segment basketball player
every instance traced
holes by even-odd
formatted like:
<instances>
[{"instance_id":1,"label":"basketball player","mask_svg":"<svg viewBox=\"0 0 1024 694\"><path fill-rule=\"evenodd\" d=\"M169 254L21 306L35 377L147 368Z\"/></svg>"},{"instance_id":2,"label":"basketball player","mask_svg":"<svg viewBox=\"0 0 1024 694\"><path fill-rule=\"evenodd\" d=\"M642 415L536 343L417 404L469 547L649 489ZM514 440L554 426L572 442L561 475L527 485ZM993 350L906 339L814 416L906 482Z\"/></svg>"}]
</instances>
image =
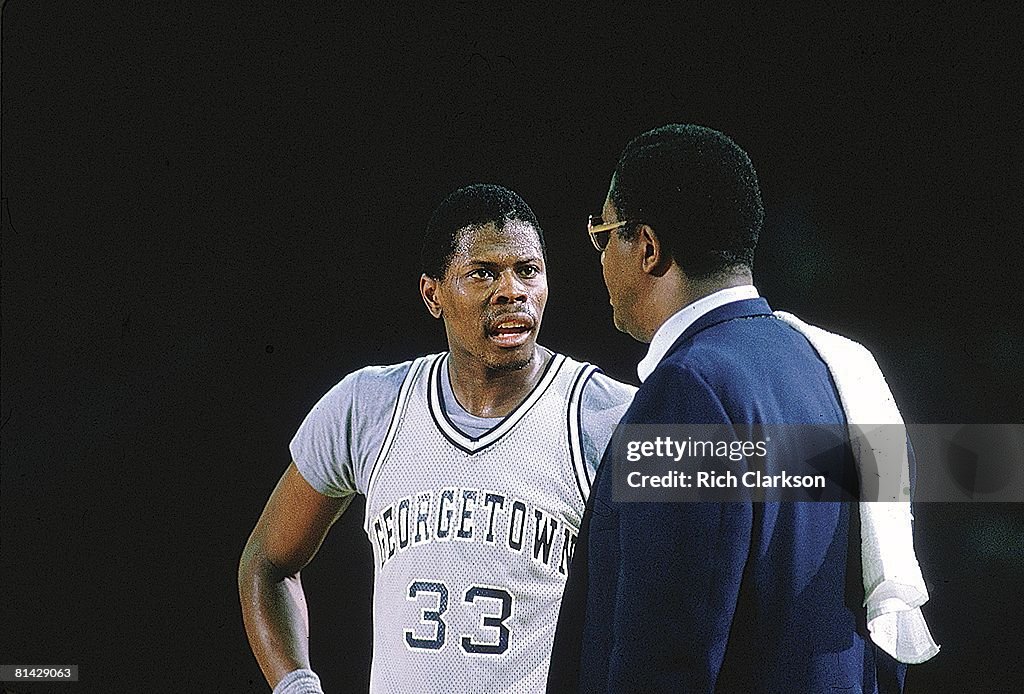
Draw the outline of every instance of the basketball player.
<instances>
[{"instance_id":1,"label":"basketball player","mask_svg":"<svg viewBox=\"0 0 1024 694\"><path fill-rule=\"evenodd\" d=\"M312 559L327 532L358 492L366 496L365 530L373 547L375 565L373 658L370 689L375 692L540 692L544 689L558 609L589 486L604 449L635 390L583 364L535 344L547 296L544 240L534 213L517 194L496 185L473 185L453 192L433 214L426 231L420 292L430 314L444 321L450 351L391 366L364 368L345 377L310 412L290 444L293 460L273 492L245 548L238 574L243 614L252 649L274 693L321 692L319 680L309 667L307 619L299 572Z\"/></svg>"}]
</instances>

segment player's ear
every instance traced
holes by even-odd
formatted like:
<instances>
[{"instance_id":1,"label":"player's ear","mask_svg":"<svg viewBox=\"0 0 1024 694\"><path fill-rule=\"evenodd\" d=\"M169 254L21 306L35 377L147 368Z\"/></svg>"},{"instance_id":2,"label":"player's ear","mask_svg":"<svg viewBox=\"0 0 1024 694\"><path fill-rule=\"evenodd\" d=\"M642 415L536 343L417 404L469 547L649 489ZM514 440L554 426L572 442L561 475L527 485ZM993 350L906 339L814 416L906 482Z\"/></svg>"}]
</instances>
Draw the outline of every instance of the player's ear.
<instances>
[{"instance_id":1,"label":"player's ear","mask_svg":"<svg viewBox=\"0 0 1024 694\"><path fill-rule=\"evenodd\" d=\"M420 290L421 296L430 314L435 318L440 318L442 314L442 309L437 300L436 294L440 283L435 279L423 273L420 279Z\"/></svg>"},{"instance_id":2,"label":"player's ear","mask_svg":"<svg viewBox=\"0 0 1024 694\"><path fill-rule=\"evenodd\" d=\"M641 254L641 266L644 273L659 277L663 276L672 265L672 255L668 253L657 235L649 225L643 224L638 227L636 243L640 246Z\"/></svg>"}]
</instances>

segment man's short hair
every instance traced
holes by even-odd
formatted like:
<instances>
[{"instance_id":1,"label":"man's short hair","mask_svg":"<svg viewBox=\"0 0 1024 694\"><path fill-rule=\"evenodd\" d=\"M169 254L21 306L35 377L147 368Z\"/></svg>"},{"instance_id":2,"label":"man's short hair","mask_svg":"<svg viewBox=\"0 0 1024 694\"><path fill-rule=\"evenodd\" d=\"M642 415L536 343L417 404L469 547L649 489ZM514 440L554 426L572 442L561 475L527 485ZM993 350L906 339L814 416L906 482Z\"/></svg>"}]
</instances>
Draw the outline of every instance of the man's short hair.
<instances>
[{"instance_id":1,"label":"man's short hair","mask_svg":"<svg viewBox=\"0 0 1024 694\"><path fill-rule=\"evenodd\" d=\"M452 192L434 211L428 223L421 252L421 271L428 276L439 280L443 279L454 255L458 238L458 232L469 227L480 227L492 222L500 230L509 222L515 220L529 224L536 230L542 253L546 255L543 232L533 211L519 195L503 186L491 184L472 184Z\"/></svg>"},{"instance_id":2,"label":"man's short hair","mask_svg":"<svg viewBox=\"0 0 1024 694\"><path fill-rule=\"evenodd\" d=\"M695 125L670 124L646 132L633 139L624 149L613 175L610 197L620 219L649 225L686 275L695 279L713 277L741 267L752 268L753 257L764 215L756 172L747 154L729 137L713 129ZM630 224L619 230L620 236L628 240L636 236L637 224Z\"/></svg>"}]
</instances>

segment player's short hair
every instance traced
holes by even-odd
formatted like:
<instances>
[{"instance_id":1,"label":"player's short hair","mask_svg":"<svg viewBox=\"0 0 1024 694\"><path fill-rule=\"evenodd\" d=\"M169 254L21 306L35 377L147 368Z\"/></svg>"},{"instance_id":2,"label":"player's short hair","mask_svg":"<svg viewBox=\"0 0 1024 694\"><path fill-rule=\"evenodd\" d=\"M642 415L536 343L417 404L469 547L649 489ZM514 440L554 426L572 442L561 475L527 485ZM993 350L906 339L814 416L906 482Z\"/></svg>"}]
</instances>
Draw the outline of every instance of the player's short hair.
<instances>
[{"instance_id":1,"label":"player's short hair","mask_svg":"<svg viewBox=\"0 0 1024 694\"><path fill-rule=\"evenodd\" d=\"M542 254L547 255L543 232L533 211L517 193L500 185L490 184L472 184L452 192L434 211L427 225L421 253L422 272L428 276L439 280L444 278L456 249L458 232L469 227L480 227L492 222L500 230L509 222L515 220L529 224L536 230Z\"/></svg>"},{"instance_id":2,"label":"player's short hair","mask_svg":"<svg viewBox=\"0 0 1024 694\"><path fill-rule=\"evenodd\" d=\"M721 132L703 126L670 124L646 132L633 139L625 148L615 169L609 195L620 219L647 224L687 276L697 279L712 277L740 267L752 269L754 252L763 222L764 214L756 172L746 152ZM630 223L618 231L626 241L635 237L638 226Z\"/></svg>"}]
</instances>

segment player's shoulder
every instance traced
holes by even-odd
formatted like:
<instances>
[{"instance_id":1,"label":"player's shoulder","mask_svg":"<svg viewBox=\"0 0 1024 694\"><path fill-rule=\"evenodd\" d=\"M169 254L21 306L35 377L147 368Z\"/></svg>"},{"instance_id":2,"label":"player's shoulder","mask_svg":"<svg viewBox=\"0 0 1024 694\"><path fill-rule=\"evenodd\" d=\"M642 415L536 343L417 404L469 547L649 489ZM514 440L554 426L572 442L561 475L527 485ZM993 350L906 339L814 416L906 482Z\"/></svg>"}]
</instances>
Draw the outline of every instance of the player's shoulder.
<instances>
[{"instance_id":1,"label":"player's shoulder","mask_svg":"<svg viewBox=\"0 0 1024 694\"><path fill-rule=\"evenodd\" d=\"M390 385L395 385L399 388L415 364L427 357L421 357L416 359L410 360L395 364L383 365L369 365L352 372L346 376L343 382L347 380L355 387L366 388L388 387Z\"/></svg>"},{"instance_id":2,"label":"player's shoulder","mask_svg":"<svg viewBox=\"0 0 1024 694\"><path fill-rule=\"evenodd\" d=\"M576 373L580 373L587 379L583 387L582 402L583 409L608 409L630 404L637 390L635 386L615 379L602 372L600 368L586 362L579 361L563 354L565 361L565 367Z\"/></svg>"},{"instance_id":3,"label":"player's shoulder","mask_svg":"<svg viewBox=\"0 0 1024 694\"><path fill-rule=\"evenodd\" d=\"M584 390L584 400L599 408L614 407L631 402L637 391L637 387L610 377L597 369L588 381Z\"/></svg>"},{"instance_id":4,"label":"player's shoulder","mask_svg":"<svg viewBox=\"0 0 1024 694\"><path fill-rule=\"evenodd\" d=\"M393 404L411 370L420 364L439 355L427 355L418 358L391 365L369 365L351 372L335 385L328 394L333 399L347 401L360 407L367 406L371 408L375 404L385 407Z\"/></svg>"}]
</instances>

